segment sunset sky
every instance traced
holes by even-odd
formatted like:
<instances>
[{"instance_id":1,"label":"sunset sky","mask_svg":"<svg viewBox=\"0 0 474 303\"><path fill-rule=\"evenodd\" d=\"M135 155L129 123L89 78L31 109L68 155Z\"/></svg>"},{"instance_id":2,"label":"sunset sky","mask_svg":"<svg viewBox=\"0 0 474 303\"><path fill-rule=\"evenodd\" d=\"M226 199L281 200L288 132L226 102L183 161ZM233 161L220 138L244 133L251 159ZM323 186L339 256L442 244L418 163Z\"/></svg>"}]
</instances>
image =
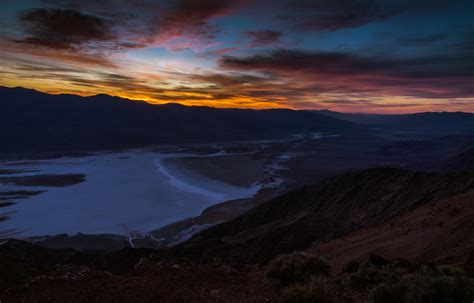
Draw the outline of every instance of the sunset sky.
<instances>
[{"instance_id":1,"label":"sunset sky","mask_svg":"<svg viewBox=\"0 0 474 303\"><path fill-rule=\"evenodd\" d=\"M21 86L51 93L70 93L84 95L106 94L157 103L177 102L187 105L203 105L216 107L322 109L352 112L404 113L426 111L474 111L474 0L333 0L293 1L247 0L235 1L213 0L173 0L167 1L123 0L1 0L0 8L0 86Z\"/></svg>"}]
</instances>

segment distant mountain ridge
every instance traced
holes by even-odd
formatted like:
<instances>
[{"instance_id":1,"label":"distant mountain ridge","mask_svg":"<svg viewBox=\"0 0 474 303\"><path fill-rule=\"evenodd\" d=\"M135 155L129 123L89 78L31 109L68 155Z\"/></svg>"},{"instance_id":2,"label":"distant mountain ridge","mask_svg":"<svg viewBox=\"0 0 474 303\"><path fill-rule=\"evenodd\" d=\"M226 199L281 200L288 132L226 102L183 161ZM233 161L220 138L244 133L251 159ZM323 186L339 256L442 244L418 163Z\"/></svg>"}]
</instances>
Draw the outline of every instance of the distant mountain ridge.
<instances>
[{"instance_id":1,"label":"distant mountain ridge","mask_svg":"<svg viewBox=\"0 0 474 303\"><path fill-rule=\"evenodd\" d=\"M106 95L98 95L90 97L82 97L74 95L52 95L26 89L0 87L0 126L2 130L0 137L1 142L0 153L83 150L91 150L123 148L159 144L194 143L283 138L297 133L318 132L350 132L359 131L359 127L352 123L334 118L305 111L297 111L282 109L256 110L234 109L220 109L208 107L191 107L174 104L154 105L139 101L132 101Z\"/></svg>"},{"instance_id":2,"label":"distant mountain ridge","mask_svg":"<svg viewBox=\"0 0 474 303\"><path fill-rule=\"evenodd\" d=\"M474 134L474 113L460 112L426 112L411 114L373 114L351 113L344 113L325 110L317 110L312 112L343 120L354 123L370 125L394 130L419 131L428 133L443 134Z\"/></svg>"}]
</instances>

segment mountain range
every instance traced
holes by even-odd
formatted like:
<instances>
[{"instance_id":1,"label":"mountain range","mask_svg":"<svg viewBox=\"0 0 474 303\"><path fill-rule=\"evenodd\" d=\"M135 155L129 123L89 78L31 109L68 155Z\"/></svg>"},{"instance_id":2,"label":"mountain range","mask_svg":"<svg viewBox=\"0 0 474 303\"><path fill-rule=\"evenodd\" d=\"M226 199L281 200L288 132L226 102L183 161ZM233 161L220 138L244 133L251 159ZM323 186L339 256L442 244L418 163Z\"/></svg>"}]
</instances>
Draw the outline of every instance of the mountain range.
<instances>
[{"instance_id":1,"label":"mountain range","mask_svg":"<svg viewBox=\"0 0 474 303\"><path fill-rule=\"evenodd\" d=\"M297 111L282 109L256 110L236 109L219 109L208 107L189 107L176 104L154 105L140 101L132 101L106 95L98 95L90 97L82 97L74 95L51 95L21 88L10 88L0 87L0 126L3 131L0 134L1 145L0 153L89 150L125 148L162 144L201 143L207 142L287 138L294 134L317 132L351 132L358 131L359 127L352 123L327 116L304 111Z\"/></svg>"},{"instance_id":2,"label":"mountain range","mask_svg":"<svg viewBox=\"0 0 474 303\"><path fill-rule=\"evenodd\" d=\"M425 134L446 135L451 135L455 134L462 135L471 135L474 131L474 114L465 112L426 112L411 114L374 114L352 113L343 113L326 110L316 110L315 113L321 114L362 125L368 125L389 130L412 131L421 132Z\"/></svg>"},{"instance_id":3,"label":"mountain range","mask_svg":"<svg viewBox=\"0 0 474 303\"><path fill-rule=\"evenodd\" d=\"M0 87L0 113L1 141L0 154L8 155L25 153L87 151L139 147L150 145L277 139L285 139L297 134L320 132L343 134L348 133L372 133L374 128L392 131L417 131L422 133L439 135L448 134L472 134L474 130L474 113L423 113L408 115L387 115L349 114L326 111L317 111L278 109L257 110L243 109L220 109L208 107L192 107L175 104L154 105L141 101L135 101L104 95L85 97L64 94L54 95L27 89Z\"/></svg>"}]
</instances>

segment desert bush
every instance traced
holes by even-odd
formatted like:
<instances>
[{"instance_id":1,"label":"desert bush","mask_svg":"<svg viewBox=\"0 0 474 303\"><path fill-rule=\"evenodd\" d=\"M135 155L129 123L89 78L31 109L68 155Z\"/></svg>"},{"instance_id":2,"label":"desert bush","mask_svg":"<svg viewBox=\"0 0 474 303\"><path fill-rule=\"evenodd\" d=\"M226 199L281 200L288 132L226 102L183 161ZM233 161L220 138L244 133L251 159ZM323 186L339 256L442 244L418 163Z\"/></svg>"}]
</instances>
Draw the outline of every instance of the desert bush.
<instances>
[{"instance_id":1,"label":"desert bush","mask_svg":"<svg viewBox=\"0 0 474 303\"><path fill-rule=\"evenodd\" d=\"M421 273L404 276L399 282L391 284L384 283L375 288L373 295L373 299L374 303L396 302L417 303L450 303L461 302L471 303L474 299L474 279L463 276L439 276L421 275ZM455 273L460 273L456 269Z\"/></svg>"},{"instance_id":2,"label":"desert bush","mask_svg":"<svg viewBox=\"0 0 474 303\"><path fill-rule=\"evenodd\" d=\"M440 274L446 276L461 276L465 275L464 271L463 271L459 268L453 266L447 265L443 265L436 267L436 271Z\"/></svg>"},{"instance_id":3,"label":"desert bush","mask_svg":"<svg viewBox=\"0 0 474 303\"><path fill-rule=\"evenodd\" d=\"M313 300L313 294L311 290L303 285L299 284L295 284L283 289L282 294L282 301L286 303L305 303L318 302Z\"/></svg>"},{"instance_id":4,"label":"desert bush","mask_svg":"<svg viewBox=\"0 0 474 303\"><path fill-rule=\"evenodd\" d=\"M429 285L423 294L423 302L438 303L448 303L463 302L470 303L474 301L474 279L465 277L451 277L446 276L442 277L432 278L429 283Z\"/></svg>"},{"instance_id":5,"label":"desert bush","mask_svg":"<svg viewBox=\"0 0 474 303\"><path fill-rule=\"evenodd\" d=\"M338 285L331 280L326 278L315 277L308 282L304 284L295 284L283 289L282 294L283 302L288 303L334 303L341 302L342 295L341 294L341 290Z\"/></svg>"},{"instance_id":6,"label":"desert bush","mask_svg":"<svg viewBox=\"0 0 474 303\"><path fill-rule=\"evenodd\" d=\"M364 290L378 284L385 280L384 277L385 275L389 275L390 273L385 272L370 263L365 263L367 264L360 265L356 271L346 275L344 279L348 281L350 287L360 290Z\"/></svg>"},{"instance_id":7,"label":"desert bush","mask_svg":"<svg viewBox=\"0 0 474 303\"><path fill-rule=\"evenodd\" d=\"M404 272L410 272L414 271L416 267L413 263L406 259L403 258L399 258L394 260L384 267L388 268L392 271L401 274Z\"/></svg>"},{"instance_id":8,"label":"desert bush","mask_svg":"<svg viewBox=\"0 0 474 303\"><path fill-rule=\"evenodd\" d=\"M369 258L369 262L375 266L378 267L382 267L390 263L390 261L386 259L381 256L376 254L372 254Z\"/></svg>"},{"instance_id":9,"label":"desert bush","mask_svg":"<svg viewBox=\"0 0 474 303\"><path fill-rule=\"evenodd\" d=\"M309 281L313 276L328 276L330 271L330 266L328 262L322 258L306 253L297 252L280 256L269 262L267 269L267 275L271 278L277 279L282 286L296 283Z\"/></svg>"},{"instance_id":10,"label":"desert bush","mask_svg":"<svg viewBox=\"0 0 474 303\"><path fill-rule=\"evenodd\" d=\"M345 265L342 272L345 273L352 273L357 272L358 268L359 270L360 264L358 262L354 261L351 261Z\"/></svg>"},{"instance_id":11,"label":"desert bush","mask_svg":"<svg viewBox=\"0 0 474 303\"><path fill-rule=\"evenodd\" d=\"M373 299L374 303L400 303L404 301L404 290L402 290L398 284L394 285L390 285L385 283L383 283L377 287L373 292Z\"/></svg>"}]
</instances>

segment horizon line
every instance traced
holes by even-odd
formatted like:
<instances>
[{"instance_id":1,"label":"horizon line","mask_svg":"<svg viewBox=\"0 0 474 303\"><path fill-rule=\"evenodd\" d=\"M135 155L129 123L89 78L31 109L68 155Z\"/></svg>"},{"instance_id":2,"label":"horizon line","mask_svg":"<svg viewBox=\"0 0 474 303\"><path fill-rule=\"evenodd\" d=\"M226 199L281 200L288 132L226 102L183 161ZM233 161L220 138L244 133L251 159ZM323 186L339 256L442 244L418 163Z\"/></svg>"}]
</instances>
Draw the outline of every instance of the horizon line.
<instances>
[{"instance_id":1,"label":"horizon line","mask_svg":"<svg viewBox=\"0 0 474 303\"><path fill-rule=\"evenodd\" d=\"M104 93L100 93L88 95L83 95L70 92L62 92L56 93L42 90L35 88L30 88L22 86L12 86L0 85L0 88L15 89L20 89L32 91L43 94L59 96L62 95L67 95L85 98L94 97L102 95L113 98L117 98L134 102L143 102L148 104L157 106L170 105L177 105L185 107L195 107L197 108L202 107L226 110L227 109L254 110L254 111L271 110L281 110L304 111L326 111L334 113L360 115L388 115L392 116L403 115L410 115L428 113L459 113L474 114L474 111L438 111L434 110L415 112L398 113L388 112L354 112L338 111L327 108L303 108L279 107L258 108L244 107L219 107L207 105L189 105L178 102L172 102L160 103L153 101L148 101L144 99L134 99L122 96Z\"/></svg>"}]
</instances>

